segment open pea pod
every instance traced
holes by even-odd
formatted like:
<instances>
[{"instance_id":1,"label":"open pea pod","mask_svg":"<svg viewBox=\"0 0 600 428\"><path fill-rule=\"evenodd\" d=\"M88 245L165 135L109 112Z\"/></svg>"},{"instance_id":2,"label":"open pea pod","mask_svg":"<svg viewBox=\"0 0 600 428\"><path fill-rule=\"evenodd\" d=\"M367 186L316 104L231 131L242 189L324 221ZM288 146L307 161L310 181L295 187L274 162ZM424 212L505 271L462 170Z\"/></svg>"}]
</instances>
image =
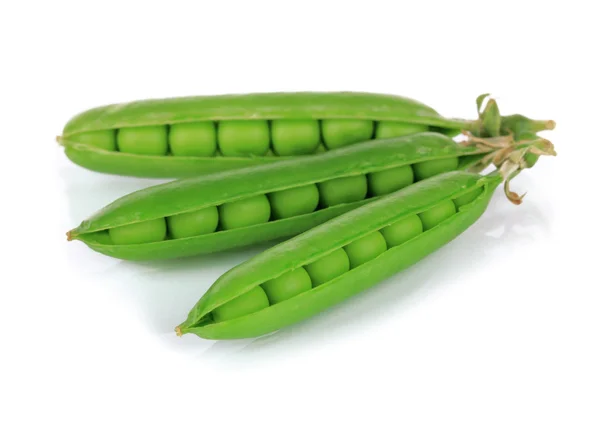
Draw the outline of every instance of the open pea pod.
<instances>
[{"instance_id":1,"label":"open pea pod","mask_svg":"<svg viewBox=\"0 0 600 428\"><path fill-rule=\"evenodd\" d=\"M353 92L298 92L294 93L264 93L187 97L136 101L99 107L80 113L68 122L58 140L65 148L65 153L73 162L91 170L113 174L162 178L191 176L275 162L283 158L310 155L373 139L401 136L420 132L433 131L453 136L463 131L484 137L495 137L500 130L506 134L516 127L536 132L554 127L552 121L533 121L523 116L511 117L506 122L500 116L497 106L481 110L477 120L452 119L443 117L429 106L409 98L391 95ZM479 110L485 97L477 100Z\"/></svg>"},{"instance_id":2,"label":"open pea pod","mask_svg":"<svg viewBox=\"0 0 600 428\"><path fill-rule=\"evenodd\" d=\"M111 203L68 233L68 240L78 239L94 250L113 257L131 260L167 259L215 252L295 235L379 197L429 177L448 171L471 168L480 169L498 156L506 157L512 148L519 149L509 138L504 141L477 139L465 144L457 144L450 138L437 133L422 133L404 137L376 140L309 157L301 157L270 164L182 179L144 189L125 196Z\"/></svg>"},{"instance_id":3,"label":"open pea pod","mask_svg":"<svg viewBox=\"0 0 600 428\"><path fill-rule=\"evenodd\" d=\"M215 282L193 308L184 322L175 329L178 335L193 333L206 339L233 339L254 337L269 333L310 317L374 285L413 264L445 245L466 230L484 213L495 190L504 180L509 180L522 169L528 167L524 159L527 148L508 158L500 169L486 176L464 171L452 171L432 177L383 197L333 219L267 250L228 271ZM515 195L506 187L506 194L516 203ZM541 154L554 154L553 150L549 150Z\"/></svg>"}]
</instances>

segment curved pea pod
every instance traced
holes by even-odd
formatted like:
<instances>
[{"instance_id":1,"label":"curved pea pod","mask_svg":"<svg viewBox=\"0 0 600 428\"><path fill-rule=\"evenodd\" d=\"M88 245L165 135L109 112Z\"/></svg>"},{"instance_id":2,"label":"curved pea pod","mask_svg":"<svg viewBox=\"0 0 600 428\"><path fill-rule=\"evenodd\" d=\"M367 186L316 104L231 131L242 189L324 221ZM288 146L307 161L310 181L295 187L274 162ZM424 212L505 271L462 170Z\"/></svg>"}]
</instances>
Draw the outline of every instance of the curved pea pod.
<instances>
[{"instance_id":1,"label":"curved pea pod","mask_svg":"<svg viewBox=\"0 0 600 428\"><path fill-rule=\"evenodd\" d=\"M464 131L486 137L484 124L501 117L487 118L486 111L476 120L444 118L429 106L409 98L391 95L353 92L298 92L294 93L263 93L189 97L138 101L95 108L79 114L68 122L58 140L64 146L67 157L77 164L91 170L113 174L159 178L184 177L271 163L283 158L316 154L321 149L329 150L377 138L386 138L427 131L433 131L451 135ZM531 122L525 117L516 124L522 127ZM511 128L509 124L502 128L509 134ZM492 114L499 115L496 108Z\"/></svg>"},{"instance_id":2,"label":"curved pea pod","mask_svg":"<svg viewBox=\"0 0 600 428\"><path fill-rule=\"evenodd\" d=\"M174 258L215 252L295 235L377 198L411 184L415 180L455 169L472 167L495 150L478 142L475 146L458 144L448 137L435 133L423 133L405 137L377 140L309 157L301 157L265 165L182 179L141 190L125 196L111 203L68 233L68 239L80 240L94 250L113 257L131 260L145 260Z\"/></svg>"},{"instance_id":3,"label":"curved pea pod","mask_svg":"<svg viewBox=\"0 0 600 428\"><path fill-rule=\"evenodd\" d=\"M547 140L540 140L513 152L497 170L485 176L465 171L452 171L435 176L395 192L333 219L267 250L226 272L215 282L192 309L183 323L175 328L178 335L192 333L207 339L231 339L255 337L272 332L308 318L369 288L413 264L450 242L474 224L487 208L495 189L504 181L504 189L508 199L518 205L521 201L509 188L509 182L522 170L530 167L525 157L532 151L539 155L556 155L553 146ZM311 281L297 279L305 277L305 270Z\"/></svg>"},{"instance_id":4,"label":"curved pea pod","mask_svg":"<svg viewBox=\"0 0 600 428\"><path fill-rule=\"evenodd\" d=\"M214 283L189 313L187 320L176 328L178 334L193 333L205 339L231 339L255 337L272 332L310 317L370 287L415 263L454 239L475 222L484 212L495 188L503 181L499 174L486 177L463 171L454 171L437 176L413 185L342 215L265 251L228 271ZM415 218L445 202L452 205L454 200L470 193L476 193L476 197L427 230L417 228L405 242L375 253L375 257L324 283L277 303L257 305L249 311L242 311L229 318L215 320L214 314L230 305L254 295L267 282L284 274L307 266L330 254L395 224Z\"/></svg>"}]
</instances>

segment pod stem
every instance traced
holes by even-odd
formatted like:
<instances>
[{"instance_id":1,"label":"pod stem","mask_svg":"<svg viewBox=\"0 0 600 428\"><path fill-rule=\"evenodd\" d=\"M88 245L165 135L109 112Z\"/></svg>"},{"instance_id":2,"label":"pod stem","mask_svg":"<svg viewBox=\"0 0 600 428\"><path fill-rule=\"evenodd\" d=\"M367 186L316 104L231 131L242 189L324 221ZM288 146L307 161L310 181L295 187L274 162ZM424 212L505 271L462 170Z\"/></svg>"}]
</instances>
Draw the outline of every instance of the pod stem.
<instances>
[{"instance_id":1,"label":"pod stem","mask_svg":"<svg viewBox=\"0 0 600 428\"><path fill-rule=\"evenodd\" d=\"M59 145L64 146L63 138L60 134L59 136L56 136L55 140Z\"/></svg>"},{"instance_id":2,"label":"pod stem","mask_svg":"<svg viewBox=\"0 0 600 428\"><path fill-rule=\"evenodd\" d=\"M181 329L180 326L177 326L175 329L176 334L179 338L180 337L184 334L183 333Z\"/></svg>"},{"instance_id":3,"label":"pod stem","mask_svg":"<svg viewBox=\"0 0 600 428\"><path fill-rule=\"evenodd\" d=\"M532 167L527 159L527 154L533 154L537 156L556 156L556 152L552 143L545 139L540 138L533 140L520 142L514 146L512 151L497 159L492 160L497 169L490 174L500 174L504 181L504 191L507 198L515 205L520 205L525 197L526 193L520 195L510 189L510 183L522 170Z\"/></svg>"},{"instance_id":4,"label":"pod stem","mask_svg":"<svg viewBox=\"0 0 600 428\"><path fill-rule=\"evenodd\" d=\"M556 123L552 120L534 120L519 114L505 116L501 116L497 103L488 93L477 96L476 102L478 117L477 124L475 131L478 137L496 137L502 135L518 135L522 133L535 133L555 129Z\"/></svg>"}]
</instances>

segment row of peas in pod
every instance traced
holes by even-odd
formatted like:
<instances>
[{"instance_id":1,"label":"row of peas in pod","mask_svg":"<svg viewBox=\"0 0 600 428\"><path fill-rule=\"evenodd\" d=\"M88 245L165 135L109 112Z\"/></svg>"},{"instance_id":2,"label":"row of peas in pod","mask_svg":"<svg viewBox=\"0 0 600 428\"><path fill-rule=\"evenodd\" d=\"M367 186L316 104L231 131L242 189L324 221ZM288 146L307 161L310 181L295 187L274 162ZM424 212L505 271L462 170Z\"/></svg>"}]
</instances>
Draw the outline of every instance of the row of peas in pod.
<instances>
[{"instance_id":1,"label":"row of peas in pod","mask_svg":"<svg viewBox=\"0 0 600 428\"><path fill-rule=\"evenodd\" d=\"M375 231L331 252L319 259L309 264L289 271L258 286L213 310L211 315L214 322L221 322L241 317L261 310L269 306L282 302L311 289L326 283L347 272L377 257L389 249L403 244L455 215L458 209L476 199L483 191L483 187L479 187L459 197L441 202L437 205L423 212L409 216L379 230Z\"/></svg>"},{"instance_id":2,"label":"row of peas in pod","mask_svg":"<svg viewBox=\"0 0 600 428\"><path fill-rule=\"evenodd\" d=\"M303 215L322 209L363 200L367 198L385 195L400 189L420 180L448 171L455 170L460 162L456 156L386 169L381 171L333 179L242 199L217 206L210 206L198 210L131 224L109 228L108 234L112 243L118 245L140 244L170 239L179 239L211 233L221 230L231 230Z\"/></svg>"},{"instance_id":3,"label":"row of peas in pod","mask_svg":"<svg viewBox=\"0 0 600 428\"><path fill-rule=\"evenodd\" d=\"M85 132L73 137L74 142L86 143L105 150L142 155L160 156L164 155L209 157L218 155L235 157L240 156L263 156L270 154L281 156L311 155L321 149L330 150L374 138L386 138L427 131L428 127L424 125L389 121L375 122L371 120L337 119L313 120L281 119L279 120L258 120L202 121L176 124L129 127Z\"/></svg>"}]
</instances>

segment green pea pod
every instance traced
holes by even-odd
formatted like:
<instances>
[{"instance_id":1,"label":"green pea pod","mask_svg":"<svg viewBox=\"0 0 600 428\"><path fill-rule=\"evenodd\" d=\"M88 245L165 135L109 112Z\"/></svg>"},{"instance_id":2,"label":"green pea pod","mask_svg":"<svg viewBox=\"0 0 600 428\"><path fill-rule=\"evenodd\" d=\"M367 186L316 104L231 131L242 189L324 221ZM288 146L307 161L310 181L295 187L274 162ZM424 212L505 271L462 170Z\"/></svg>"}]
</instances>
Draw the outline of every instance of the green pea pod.
<instances>
[{"instance_id":1,"label":"green pea pod","mask_svg":"<svg viewBox=\"0 0 600 428\"><path fill-rule=\"evenodd\" d=\"M454 239L472 225L485 211L494 191L503 181L515 176L521 169L527 167L523 159L529 149L524 149L506 161L502 168L486 176L464 171L451 171L422 181L339 216L304 233L271 248L228 271L217 280L191 310L186 320L175 329L178 335L193 333L206 339L231 339L255 337L272 332L310 317L370 287L415 263ZM512 194L506 185L506 194L514 201ZM550 149L546 154L555 154Z\"/></svg>"},{"instance_id":2,"label":"green pea pod","mask_svg":"<svg viewBox=\"0 0 600 428\"><path fill-rule=\"evenodd\" d=\"M67 157L75 163L91 170L113 174L159 178L184 177L271 163L283 158L309 155L377 138L386 138L428 131L440 132L452 136L464 130L478 135L482 128L481 121L486 119L485 112L476 120L451 119L443 117L430 107L409 98L382 94L343 92L326 93L310 92L292 93L266 93L189 97L138 101L95 108L77 115L68 122L58 140L64 146ZM527 126L530 120L523 117L518 126ZM502 127L510 132L511 124Z\"/></svg>"},{"instance_id":3,"label":"green pea pod","mask_svg":"<svg viewBox=\"0 0 600 428\"><path fill-rule=\"evenodd\" d=\"M298 236L273 247L226 272L209 289L190 312L186 321L177 327L178 334L193 333L205 339L233 339L260 336L310 317L370 287L415 263L454 239L476 221L485 210L494 190L503 180L498 174L487 177L472 173L456 171L443 174L418 183L333 219ZM403 243L388 249L369 261L325 283L276 304L259 306L258 310L216 323L212 314L221 307L244 296L255 288L287 272L302 268L333 252L365 236L433 208L444 201L451 201L480 187L483 191L474 201L460 208L454 215Z\"/></svg>"},{"instance_id":4,"label":"green pea pod","mask_svg":"<svg viewBox=\"0 0 600 428\"><path fill-rule=\"evenodd\" d=\"M125 196L108 205L67 234L69 240L80 240L94 250L113 257L130 260L145 260L174 258L215 252L295 235L377 198L422 179L451 170L480 167L482 158L498 151L498 145L487 147L482 139L477 139L475 145L457 144L450 138L437 133L422 133L406 137L376 140L313 156L290 159L271 164L182 179L144 189ZM181 219L186 215L199 218Z\"/></svg>"}]
</instances>

